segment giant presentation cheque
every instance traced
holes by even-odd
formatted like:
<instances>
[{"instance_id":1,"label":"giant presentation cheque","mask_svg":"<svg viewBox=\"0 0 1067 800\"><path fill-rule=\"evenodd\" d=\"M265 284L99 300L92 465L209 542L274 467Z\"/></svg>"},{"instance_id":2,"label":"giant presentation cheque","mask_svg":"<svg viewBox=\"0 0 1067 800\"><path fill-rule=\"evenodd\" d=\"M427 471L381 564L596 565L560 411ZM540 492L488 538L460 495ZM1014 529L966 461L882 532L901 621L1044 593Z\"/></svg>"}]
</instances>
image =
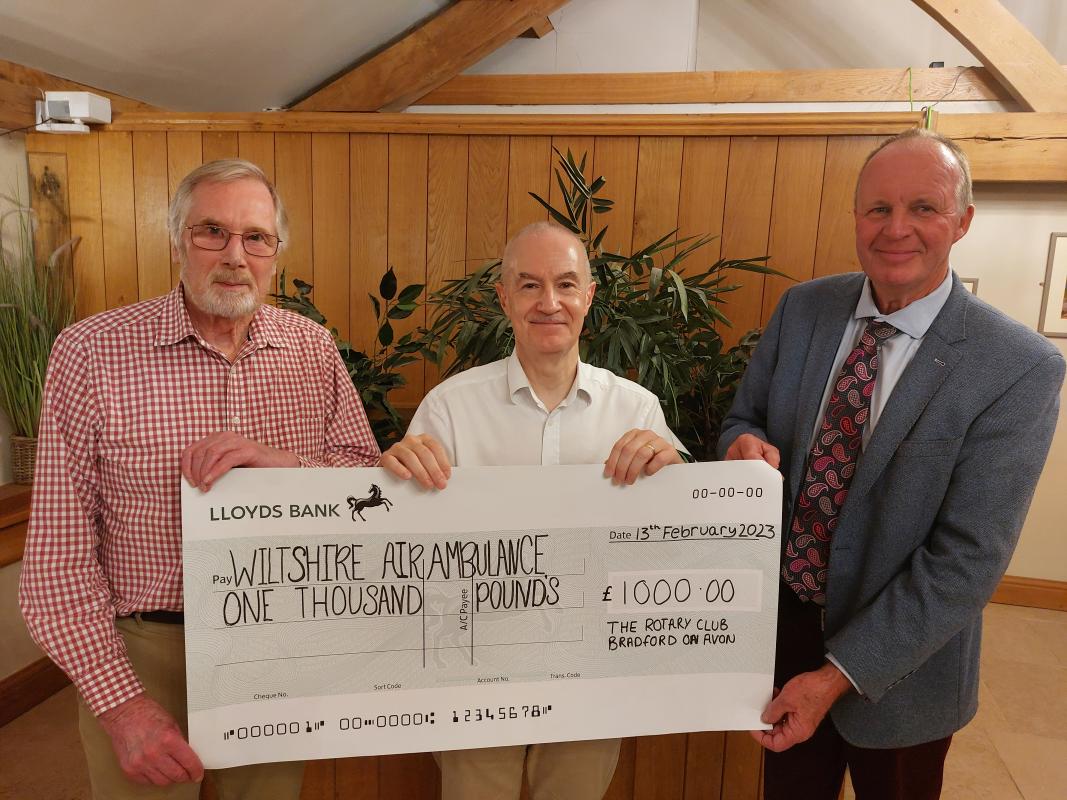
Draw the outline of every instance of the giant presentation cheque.
<instances>
[{"instance_id":1,"label":"giant presentation cheque","mask_svg":"<svg viewBox=\"0 0 1067 800\"><path fill-rule=\"evenodd\" d=\"M208 768L268 761L339 757L692 731L766 728L758 717L771 697L777 601L782 479L761 461L675 465L627 487L612 487L599 466L456 468L446 491L427 492L376 469L250 469L230 471L207 495L182 485L189 740Z\"/></svg>"}]
</instances>

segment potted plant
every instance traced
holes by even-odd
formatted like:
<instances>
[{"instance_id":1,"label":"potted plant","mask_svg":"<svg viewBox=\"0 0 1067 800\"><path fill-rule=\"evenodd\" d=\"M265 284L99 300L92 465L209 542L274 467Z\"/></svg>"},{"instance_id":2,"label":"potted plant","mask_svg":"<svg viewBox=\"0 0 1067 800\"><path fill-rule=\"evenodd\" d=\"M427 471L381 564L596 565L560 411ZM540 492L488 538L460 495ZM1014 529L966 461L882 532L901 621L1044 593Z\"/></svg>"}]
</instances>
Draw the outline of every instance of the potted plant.
<instances>
[{"instance_id":1,"label":"potted plant","mask_svg":"<svg viewBox=\"0 0 1067 800\"><path fill-rule=\"evenodd\" d=\"M285 272L281 275L278 293L271 295L279 307L294 311L329 328L355 387L359 393L377 442L383 451L403 437L406 423L388 398L390 393L407 382L399 369L418 360L423 347L417 331L395 338L391 320L407 319L418 306L417 300L424 288L422 284L413 284L399 289L395 273L391 265L381 279L377 295L367 293L375 315L377 330L374 348L370 354L357 350L332 327L310 299L312 285L299 279L293 280L294 294L287 293Z\"/></svg>"},{"instance_id":2,"label":"potted plant","mask_svg":"<svg viewBox=\"0 0 1067 800\"><path fill-rule=\"evenodd\" d=\"M702 268L688 269L685 263L713 240L713 236L676 237L677 230L669 232L630 255L607 252L602 245L608 227L597 227L596 216L609 210L613 202L600 194L607 181L602 177L586 181L584 155L578 163L570 151L565 156L556 149L559 165L555 174L563 199L562 209L531 193L557 223L576 234L586 244L597 289L579 342L582 360L635 380L660 397L669 424L696 460L714 460L720 424L730 405L759 333L748 332L735 347L726 349L717 328L731 324L719 308L725 295L740 287L731 281L730 270L782 275L766 265L767 256L744 259L720 259ZM422 338L432 359L440 364L452 356L445 375L507 356L513 348L512 334L493 287L499 276L500 261L495 261L460 279L450 280L426 301L437 310Z\"/></svg>"},{"instance_id":3,"label":"potted plant","mask_svg":"<svg viewBox=\"0 0 1067 800\"><path fill-rule=\"evenodd\" d=\"M77 237L58 247L43 264L35 261L32 233L33 211L9 199L16 207L0 216L0 339L3 343L4 355L0 362L0 407L12 425L11 442L15 483L31 484L35 464L36 442L45 374L52 345L59 332L73 320L74 308L72 283L62 255L77 243Z\"/></svg>"}]
</instances>

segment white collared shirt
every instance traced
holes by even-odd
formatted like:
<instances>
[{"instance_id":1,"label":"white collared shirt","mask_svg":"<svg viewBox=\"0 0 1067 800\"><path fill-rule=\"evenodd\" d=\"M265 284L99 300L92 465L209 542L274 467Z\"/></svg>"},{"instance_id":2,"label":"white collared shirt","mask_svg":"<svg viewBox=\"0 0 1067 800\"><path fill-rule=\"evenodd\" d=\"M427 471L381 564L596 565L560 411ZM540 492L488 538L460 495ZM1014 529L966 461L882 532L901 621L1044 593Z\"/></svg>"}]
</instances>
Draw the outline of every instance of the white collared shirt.
<instances>
[{"instance_id":1,"label":"white collared shirt","mask_svg":"<svg viewBox=\"0 0 1067 800\"><path fill-rule=\"evenodd\" d=\"M682 445L667 425L658 398L639 384L579 361L576 378L564 400L550 413L532 388L516 355L462 372L432 389L421 402L408 429L409 435L430 434L441 442L452 466L478 466L595 464L604 462L618 439L631 428L650 429L683 451Z\"/></svg>"}]
</instances>

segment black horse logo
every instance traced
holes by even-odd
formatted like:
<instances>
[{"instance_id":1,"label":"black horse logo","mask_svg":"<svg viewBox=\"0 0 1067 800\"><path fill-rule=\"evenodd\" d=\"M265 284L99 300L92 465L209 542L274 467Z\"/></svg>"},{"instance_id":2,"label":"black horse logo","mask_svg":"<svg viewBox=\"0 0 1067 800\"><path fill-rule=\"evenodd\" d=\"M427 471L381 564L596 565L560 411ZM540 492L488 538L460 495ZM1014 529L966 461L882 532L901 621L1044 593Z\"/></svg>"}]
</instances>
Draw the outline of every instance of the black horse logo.
<instances>
[{"instance_id":1,"label":"black horse logo","mask_svg":"<svg viewBox=\"0 0 1067 800\"><path fill-rule=\"evenodd\" d=\"M388 513L392 504L390 500L382 496L380 486L373 484L369 488L370 494L367 498L358 498L351 496L347 497L347 502L352 514L352 521L356 521L357 514L361 520L366 521L362 513L363 509L384 505Z\"/></svg>"}]
</instances>

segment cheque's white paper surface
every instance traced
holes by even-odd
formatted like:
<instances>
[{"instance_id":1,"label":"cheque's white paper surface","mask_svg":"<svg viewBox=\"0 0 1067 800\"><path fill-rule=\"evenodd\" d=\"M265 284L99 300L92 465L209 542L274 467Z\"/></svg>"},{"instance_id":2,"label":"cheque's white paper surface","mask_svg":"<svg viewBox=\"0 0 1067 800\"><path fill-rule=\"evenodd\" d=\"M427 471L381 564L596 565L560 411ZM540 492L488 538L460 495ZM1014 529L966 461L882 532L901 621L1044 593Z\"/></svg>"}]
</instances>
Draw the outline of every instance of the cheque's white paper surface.
<instances>
[{"instance_id":1,"label":"cheque's white paper surface","mask_svg":"<svg viewBox=\"0 0 1067 800\"><path fill-rule=\"evenodd\" d=\"M612 487L596 466L457 468L444 492L428 492L377 469L252 469L230 471L207 495L182 484L186 642L190 741L208 768L268 761L327 758L690 731L764 728L758 717L771 697L777 600L781 505L781 475L761 462L674 465L629 487Z\"/></svg>"}]
</instances>

